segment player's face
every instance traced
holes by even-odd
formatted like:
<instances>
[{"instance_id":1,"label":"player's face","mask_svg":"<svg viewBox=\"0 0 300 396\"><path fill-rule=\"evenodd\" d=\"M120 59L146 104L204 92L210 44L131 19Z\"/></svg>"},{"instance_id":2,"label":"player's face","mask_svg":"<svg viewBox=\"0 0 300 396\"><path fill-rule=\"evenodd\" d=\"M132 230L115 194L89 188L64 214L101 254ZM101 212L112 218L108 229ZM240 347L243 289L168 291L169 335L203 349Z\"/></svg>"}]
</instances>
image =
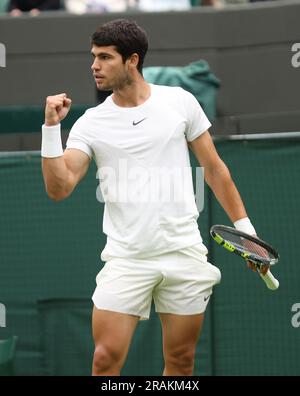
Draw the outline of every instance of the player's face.
<instances>
[{"instance_id":1,"label":"player's face","mask_svg":"<svg viewBox=\"0 0 300 396\"><path fill-rule=\"evenodd\" d=\"M126 85L130 84L131 79L128 67L128 62L123 63L122 57L116 50L114 46L106 46L100 47L93 45L91 52L94 58L94 61L91 67L96 84L98 90L103 90L103 91L120 89Z\"/></svg>"}]
</instances>

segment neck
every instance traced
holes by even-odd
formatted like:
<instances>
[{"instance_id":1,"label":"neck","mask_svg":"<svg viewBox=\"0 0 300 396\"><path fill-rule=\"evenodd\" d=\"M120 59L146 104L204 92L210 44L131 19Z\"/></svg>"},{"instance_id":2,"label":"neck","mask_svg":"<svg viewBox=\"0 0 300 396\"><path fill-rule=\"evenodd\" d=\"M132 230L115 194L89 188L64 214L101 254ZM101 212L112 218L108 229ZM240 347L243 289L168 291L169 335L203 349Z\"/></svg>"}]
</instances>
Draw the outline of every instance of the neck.
<instances>
[{"instance_id":1,"label":"neck","mask_svg":"<svg viewBox=\"0 0 300 396\"><path fill-rule=\"evenodd\" d=\"M138 106L142 104L150 97L151 93L151 89L148 83L141 76L134 80L129 84L119 89L115 89L113 92L112 98L115 104L122 107L133 107Z\"/></svg>"}]
</instances>

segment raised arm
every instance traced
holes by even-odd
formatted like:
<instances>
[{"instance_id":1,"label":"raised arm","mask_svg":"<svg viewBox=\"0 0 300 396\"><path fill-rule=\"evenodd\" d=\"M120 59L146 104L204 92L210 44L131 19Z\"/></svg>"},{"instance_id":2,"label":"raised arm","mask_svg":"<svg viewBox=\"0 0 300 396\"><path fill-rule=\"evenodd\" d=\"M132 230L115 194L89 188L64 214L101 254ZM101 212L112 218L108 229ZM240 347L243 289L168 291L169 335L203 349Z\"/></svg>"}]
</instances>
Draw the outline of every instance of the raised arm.
<instances>
[{"instance_id":1,"label":"raised arm","mask_svg":"<svg viewBox=\"0 0 300 396\"><path fill-rule=\"evenodd\" d=\"M60 122L65 118L69 111L71 106L71 101L65 93L58 95L47 97L45 111L45 124L43 125L42 148L42 169L46 191L49 197L56 201L62 200L70 195L76 186L86 173L90 162L89 156L81 150L75 149L69 149L63 152L61 143L60 130Z\"/></svg>"}]
</instances>

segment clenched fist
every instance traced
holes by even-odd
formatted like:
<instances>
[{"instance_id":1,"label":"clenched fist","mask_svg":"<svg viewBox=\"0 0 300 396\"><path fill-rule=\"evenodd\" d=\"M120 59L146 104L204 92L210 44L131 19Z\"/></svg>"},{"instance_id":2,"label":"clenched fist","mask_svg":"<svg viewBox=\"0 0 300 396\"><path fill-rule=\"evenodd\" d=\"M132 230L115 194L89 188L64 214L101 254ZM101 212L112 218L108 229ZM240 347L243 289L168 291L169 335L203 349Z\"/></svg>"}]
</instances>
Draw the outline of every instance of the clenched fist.
<instances>
[{"instance_id":1,"label":"clenched fist","mask_svg":"<svg viewBox=\"0 0 300 396\"><path fill-rule=\"evenodd\" d=\"M66 96L68 95L64 93L52 96L48 96L46 100L45 113L45 125L48 126L53 126L59 124L67 115L70 109L72 103L71 99Z\"/></svg>"}]
</instances>

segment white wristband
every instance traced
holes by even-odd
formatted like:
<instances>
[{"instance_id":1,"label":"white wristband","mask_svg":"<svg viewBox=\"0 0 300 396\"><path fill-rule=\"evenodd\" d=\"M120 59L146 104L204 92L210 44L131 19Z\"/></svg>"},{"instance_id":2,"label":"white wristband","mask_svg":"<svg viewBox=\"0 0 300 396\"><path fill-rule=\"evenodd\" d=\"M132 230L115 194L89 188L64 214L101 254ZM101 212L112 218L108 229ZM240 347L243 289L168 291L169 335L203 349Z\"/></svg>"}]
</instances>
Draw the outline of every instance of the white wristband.
<instances>
[{"instance_id":1,"label":"white wristband","mask_svg":"<svg viewBox=\"0 0 300 396\"><path fill-rule=\"evenodd\" d=\"M48 126L44 125L42 125L42 137L41 156L47 158L52 158L59 157L63 155L63 151L61 137L61 128L60 124L52 126Z\"/></svg>"},{"instance_id":2,"label":"white wristband","mask_svg":"<svg viewBox=\"0 0 300 396\"><path fill-rule=\"evenodd\" d=\"M247 217L238 220L234 222L234 225L236 229L245 233L252 235L256 235L256 232L249 218Z\"/></svg>"}]
</instances>

